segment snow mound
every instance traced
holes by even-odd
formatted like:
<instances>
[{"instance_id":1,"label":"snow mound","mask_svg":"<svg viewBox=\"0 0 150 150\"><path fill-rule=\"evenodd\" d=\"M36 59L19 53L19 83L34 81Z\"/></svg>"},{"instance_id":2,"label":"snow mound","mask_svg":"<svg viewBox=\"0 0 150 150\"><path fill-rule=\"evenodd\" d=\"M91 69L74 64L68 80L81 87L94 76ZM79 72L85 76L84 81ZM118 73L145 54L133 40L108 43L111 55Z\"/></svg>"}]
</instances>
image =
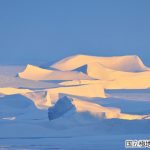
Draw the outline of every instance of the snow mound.
<instances>
[{"instance_id":1,"label":"snow mound","mask_svg":"<svg viewBox=\"0 0 150 150\"><path fill-rule=\"evenodd\" d=\"M81 72L71 71L66 71L50 70L45 69L35 66L31 65L27 65L26 69L22 72L17 75L21 78L33 80L66 80L83 79L92 79L89 77L85 74Z\"/></svg>"},{"instance_id":2,"label":"snow mound","mask_svg":"<svg viewBox=\"0 0 150 150\"><path fill-rule=\"evenodd\" d=\"M150 87L150 71L136 72L130 72L118 71L106 68L99 64L95 64L93 68L92 66L94 65L89 65L88 70L88 75L94 78L99 79L103 81L107 81L102 85L106 88L109 89L145 89Z\"/></svg>"},{"instance_id":3,"label":"snow mound","mask_svg":"<svg viewBox=\"0 0 150 150\"><path fill-rule=\"evenodd\" d=\"M87 84L89 85L84 85L72 86L64 87L52 88L47 90L50 97L51 102L52 104L56 102L59 98L59 94L73 95L77 96L86 97L94 98L95 97L100 97L104 98L106 97L105 92L103 88L100 84Z\"/></svg>"},{"instance_id":4,"label":"snow mound","mask_svg":"<svg viewBox=\"0 0 150 150\"><path fill-rule=\"evenodd\" d=\"M92 64L88 64L87 73L87 75L95 79L99 79L97 80L82 80L78 81L78 80L62 82L63 83L58 83L61 85L72 85L89 84L93 84L95 83L100 84L106 89L145 89L150 87L150 71L136 72L129 72L113 70L105 67L102 65L98 63L90 63Z\"/></svg>"},{"instance_id":5,"label":"snow mound","mask_svg":"<svg viewBox=\"0 0 150 150\"><path fill-rule=\"evenodd\" d=\"M92 77L97 79L106 80L113 80L122 79L122 80L127 77L129 78L136 77L140 79L138 80L143 80L143 78L148 77L150 76L150 71L136 72L130 72L120 71L114 70L107 68L102 65L97 63L92 63L94 64L90 64L88 65L87 74Z\"/></svg>"},{"instance_id":6,"label":"snow mound","mask_svg":"<svg viewBox=\"0 0 150 150\"><path fill-rule=\"evenodd\" d=\"M131 72L137 72L149 70L150 69L146 67L138 56L134 55L124 56L104 57L93 56L83 55L78 55L74 56L68 57L52 65L51 67L54 68L65 71L68 70L73 70L75 69L91 63L95 63L95 62L100 64L104 66L105 67L115 70Z\"/></svg>"},{"instance_id":7,"label":"snow mound","mask_svg":"<svg viewBox=\"0 0 150 150\"><path fill-rule=\"evenodd\" d=\"M144 119L149 119L149 115L133 115L129 114L121 113L121 110L117 108L108 107L104 107L98 104L91 102L81 100L74 98L66 97L62 97L64 98L60 98L54 106L49 108L48 111L48 115L50 120L53 120L63 116L65 114L72 110L71 116L74 117L74 115L83 115L84 113L88 113L91 115L89 116L97 117L103 119L110 119L114 118L127 120Z\"/></svg>"}]
</instances>

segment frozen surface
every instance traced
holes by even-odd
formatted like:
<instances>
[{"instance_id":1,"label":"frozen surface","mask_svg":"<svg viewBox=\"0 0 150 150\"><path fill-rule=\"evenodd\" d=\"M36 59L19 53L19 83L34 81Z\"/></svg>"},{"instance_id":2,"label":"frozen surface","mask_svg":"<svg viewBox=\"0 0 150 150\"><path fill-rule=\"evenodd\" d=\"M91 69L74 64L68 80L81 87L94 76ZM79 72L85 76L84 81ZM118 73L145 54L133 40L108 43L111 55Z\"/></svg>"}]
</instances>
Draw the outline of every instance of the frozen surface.
<instances>
[{"instance_id":1,"label":"frozen surface","mask_svg":"<svg viewBox=\"0 0 150 150\"><path fill-rule=\"evenodd\" d=\"M0 149L5 150L9 149L14 150L26 149L29 150L45 150L49 149L72 150L119 150L125 149L125 139L150 139L150 133L150 72L149 68L144 65L138 56L102 57L79 55L76 56L68 57L52 65L48 64L54 69L49 68L46 69L31 65L26 66L0 66Z\"/></svg>"}]
</instances>

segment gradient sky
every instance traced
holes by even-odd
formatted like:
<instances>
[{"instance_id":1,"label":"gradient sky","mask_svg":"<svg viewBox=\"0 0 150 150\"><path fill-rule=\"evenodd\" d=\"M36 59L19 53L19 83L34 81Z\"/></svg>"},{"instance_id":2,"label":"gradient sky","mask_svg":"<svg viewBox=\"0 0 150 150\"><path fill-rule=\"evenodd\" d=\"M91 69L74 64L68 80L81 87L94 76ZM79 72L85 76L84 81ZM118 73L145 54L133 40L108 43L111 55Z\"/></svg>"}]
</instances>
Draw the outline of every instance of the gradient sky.
<instances>
[{"instance_id":1,"label":"gradient sky","mask_svg":"<svg viewBox=\"0 0 150 150\"><path fill-rule=\"evenodd\" d=\"M135 54L140 56L146 64L150 66L150 0L0 0L0 64L28 64L26 63L41 64L56 61L64 57L76 54L82 54L106 56L119 55Z\"/></svg>"}]
</instances>

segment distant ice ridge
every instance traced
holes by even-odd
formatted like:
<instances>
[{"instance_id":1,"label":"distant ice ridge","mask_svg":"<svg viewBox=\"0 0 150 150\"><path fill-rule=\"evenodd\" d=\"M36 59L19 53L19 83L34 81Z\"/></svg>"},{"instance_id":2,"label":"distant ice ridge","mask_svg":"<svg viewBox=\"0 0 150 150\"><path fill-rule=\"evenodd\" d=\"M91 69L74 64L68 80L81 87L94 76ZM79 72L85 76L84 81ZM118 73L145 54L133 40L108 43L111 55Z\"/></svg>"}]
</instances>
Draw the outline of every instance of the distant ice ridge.
<instances>
[{"instance_id":1,"label":"distant ice ridge","mask_svg":"<svg viewBox=\"0 0 150 150\"><path fill-rule=\"evenodd\" d=\"M77 55L69 57L68 57L57 62L50 67L52 67L61 70L65 71L68 70L73 70L80 67L84 65L87 65L93 63L97 63L104 66L104 67L109 68L115 70L122 71L133 72L137 72L149 70L149 68L145 66L139 57L135 55L122 56L104 57L95 56L81 55Z\"/></svg>"},{"instance_id":2,"label":"distant ice ridge","mask_svg":"<svg viewBox=\"0 0 150 150\"><path fill-rule=\"evenodd\" d=\"M123 56L103 57L94 56L82 55L77 55L69 57L68 57L59 61L52 65L51 65L49 69L39 68L41 67L31 65L27 65L26 69L22 72L17 75L21 78L39 81L53 81L51 80L59 82L59 86L71 86L85 84L99 84L105 89L145 89L150 87L150 69L146 66L144 64L140 58L138 56L134 55ZM67 82L62 82L62 81L66 81Z\"/></svg>"},{"instance_id":3,"label":"distant ice ridge","mask_svg":"<svg viewBox=\"0 0 150 150\"><path fill-rule=\"evenodd\" d=\"M85 74L81 72L71 71L64 71L45 69L35 66L31 65L27 65L26 69L22 72L18 74L18 76L25 79L36 80L67 80L84 79L93 79L89 77Z\"/></svg>"},{"instance_id":4,"label":"distant ice ridge","mask_svg":"<svg viewBox=\"0 0 150 150\"><path fill-rule=\"evenodd\" d=\"M72 85L87 84L91 84L95 83L100 84L106 89L145 89L150 87L150 69L144 65L140 58L136 55L108 57L101 57L93 56L81 55L77 55L75 56L67 57L67 58L60 60L62 61L57 62L50 67L52 67L61 70L74 70L83 72L87 74L87 75L95 80L80 80L69 81L62 83L59 84L61 85Z\"/></svg>"}]
</instances>

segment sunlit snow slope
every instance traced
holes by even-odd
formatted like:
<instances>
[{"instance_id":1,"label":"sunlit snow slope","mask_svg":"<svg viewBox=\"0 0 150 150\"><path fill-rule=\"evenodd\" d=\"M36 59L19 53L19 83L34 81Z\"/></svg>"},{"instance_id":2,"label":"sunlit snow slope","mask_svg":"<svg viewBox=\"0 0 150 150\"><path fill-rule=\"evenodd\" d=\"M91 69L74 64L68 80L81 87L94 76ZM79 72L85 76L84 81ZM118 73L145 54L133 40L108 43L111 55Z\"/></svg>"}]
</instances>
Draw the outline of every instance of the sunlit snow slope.
<instances>
[{"instance_id":1,"label":"sunlit snow slope","mask_svg":"<svg viewBox=\"0 0 150 150\"><path fill-rule=\"evenodd\" d=\"M134 72L145 71L150 69L146 67L138 56L134 55L136 56L128 55L130 56L124 56L106 57L89 56L87 55L76 55L74 56L68 57L58 62L57 62L50 67L56 68L60 70L73 70L84 65L94 63L98 63L102 65L107 68L109 68L115 70L123 71Z\"/></svg>"},{"instance_id":2,"label":"sunlit snow slope","mask_svg":"<svg viewBox=\"0 0 150 150\"><path fill-rule=\"evenodd\" d=\"M85 74L81 72L70 71L66 71L50 70L45 69L35 66L31 65L27 65L26 69L22 72L18 74L18 76L25 79L38 80L68 80L83 79L92 79L89 77Z\"/></svg>"},{"instance_id":3,"label":"sunlit snow slope","mask_svg":"<svg viewBox=\"0 0 150 150\"><path fill-rule=\"evenodd\" d=\"M87 75L96 80L81 80L79 81L77 80L60 83L62 85L70 85L89 84L98 83L102 85L105 89L145 89L150 87L150 69L144 65L140 58L137 56L127 56L107 57L100 57L92 56L80 55L76 55L78 56L74 56L66 58L52 65L51 67L56 68L62 70L75 70L77 71L86 73Z\"/></svg>"}]
</instances>

